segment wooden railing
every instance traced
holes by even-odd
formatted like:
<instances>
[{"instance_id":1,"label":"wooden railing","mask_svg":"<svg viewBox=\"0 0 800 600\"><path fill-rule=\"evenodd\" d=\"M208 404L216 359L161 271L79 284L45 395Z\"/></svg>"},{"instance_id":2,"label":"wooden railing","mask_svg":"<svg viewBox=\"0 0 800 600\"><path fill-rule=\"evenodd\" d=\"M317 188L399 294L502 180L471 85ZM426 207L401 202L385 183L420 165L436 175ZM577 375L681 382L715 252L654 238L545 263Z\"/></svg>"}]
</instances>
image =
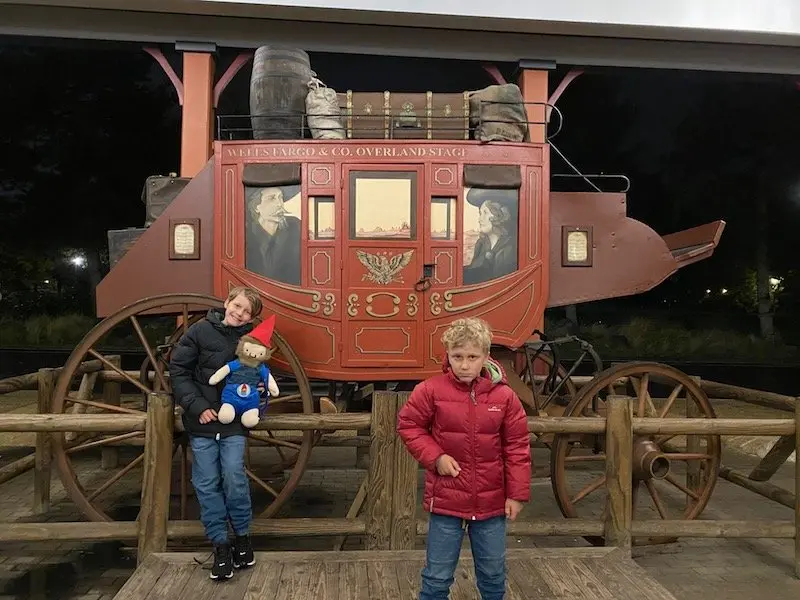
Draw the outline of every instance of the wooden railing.
<instances>
[{"instance_id":1,"label":"wooden railing","mask_svg":"<svg viewBox=\"0 0 800 600\"><path fill-rule=\"evenodd\" d=\"M783 490L782 500L795 508L794 521L632 520L632 443L634 435L675 434L794 436L795 450L800 450L800 403L795 403L793 418L777 419L632 418L632 398L612 395L607 401L607 418L544 417L527 419L531 434L605 434L606 443L606 483L608 506L603 520L567 519L509 523L508 535L604 536L607 543L630 551L633 536L795 538L795 568L800 578L800 459L795 462L795 494ZM418 467L395 434L397 412L408 396L404 393L377 392L371 414L305 414L266 416L256 428L274 431L297 430L369 430L371 439L364 517L255 520L251 533L275 536L365 535L366 549L413 549L416 535L425 535L427 524L416 520ZM139 561L153 552L165 551L168 538L202 538L204 534L200 522L168 520L173 433L181 427L168 394L151 393L145 415L0 414L0 431L35 432L45 436L53 432L98 432L109 433L145 431L144 481L140 516L136 522L4 523L0 530L0 541L138 539Z\"/></svg>"}]
</instances>

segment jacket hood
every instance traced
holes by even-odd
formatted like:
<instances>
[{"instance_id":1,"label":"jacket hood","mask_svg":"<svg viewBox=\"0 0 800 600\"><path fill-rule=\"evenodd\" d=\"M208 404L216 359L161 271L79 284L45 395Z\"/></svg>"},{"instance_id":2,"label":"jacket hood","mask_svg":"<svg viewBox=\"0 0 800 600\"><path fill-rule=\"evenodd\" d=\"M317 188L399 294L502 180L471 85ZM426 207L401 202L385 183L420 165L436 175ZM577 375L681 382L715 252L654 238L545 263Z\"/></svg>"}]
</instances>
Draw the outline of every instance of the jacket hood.
<instances>
[{"instance_id":1,"label":"jacket hood","mask_svg":"<svg viewBox=\"0 0 800 600\"><path fill-rule=\"evenodd\" d=\"M224 332L232 332L239 336L249 333L253 328L252 322L236 327L232 327L224 324L225 310L224 308L212 308L207 312L206 319L214 328Z\"/></svg>"},{"instance_id":2,"label":"jacket hood","mask_svg":"<svg viewBox=\"0 0 800 600\"><path fill-rule=\"evenodd\" d=\"M505 372L501 364L490 356L485 362L478 379L487 383L492 387L501 384L508 384ZM453 372L446 352L443 359L442 368L443 373L447 374L455 380L458 381Z\"/></svg>"}]
</instances>

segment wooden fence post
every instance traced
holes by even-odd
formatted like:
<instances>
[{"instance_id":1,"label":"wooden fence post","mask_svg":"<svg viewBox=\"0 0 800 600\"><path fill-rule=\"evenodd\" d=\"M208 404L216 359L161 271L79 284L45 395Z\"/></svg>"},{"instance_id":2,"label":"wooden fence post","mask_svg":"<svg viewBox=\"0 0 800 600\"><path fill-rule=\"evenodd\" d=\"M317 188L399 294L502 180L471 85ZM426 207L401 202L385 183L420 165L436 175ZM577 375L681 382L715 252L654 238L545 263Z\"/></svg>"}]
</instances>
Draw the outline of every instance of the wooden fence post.
<instances>
[{"instance_id":1,"label":"wooden fence post","mask_svg":"<svg viewBox=\"0 0 800 600\"><path fill-rule=\"evenodd\" d=\"M390 550L406 550L415 548L418 466L416 461L410 454L396 432L397 415L410 396L410 392L402 392L396 394L395 426L394 430L395 440L392 512Z\"/></svg>"},{"instance_id":2,"label":"wooden fence post","mask_svg":"<svg viewBox=\"0 0 800 600\"><path fill-rule=\"evenodd\" d=\"M165 552L167 543L167 529L169 510L173 439L174 413L172 399L168 393L151 393L148 400L147 417L145 429L144 474L139 522L137 563L141 564L153 552Z\"/></svg>"},{"instance_id":3,"label":"wooden fence post","mask_svg":"<svg viewBox=\"0 0 800 600\"><path fill-rule=\"evenodd\" d=\"M630 553L631 547L632 491L632 401L630 397L612 395L607 398L606 447L606 484L608 501L604 527L605 545L621 548Z\"/></svg>"},{"instance_id":4,"label":"wooden fence post","mask_svg":"<svg viewBox=\"0 0 800 600\"><path fill-rule=\"evenodd\" d=\"M51 475L52 471L51 459L52 455L50 439L52 434L45 432L37 432L36 437L34 459L34 477L33 510L34 514L44 514L48 512L50 507ZM49 368L43 368L37 372L37 413L46 414L50 412L52 394L55 386L56 370Z\"/></svg>"},{"instance_id":5,"label":"wooden fence post","mask_svg":"<svg viewBox=\"0 0 800 600\"><path fill-rule=\"evenodd\" d=\"M396 393L387 391L375 391L371 413L370 450L365 516L366 522L365 549L370 550L387 550L391 547L394 466L395 458L394 448L396 441Z\"/></svg>"}]
</instances>

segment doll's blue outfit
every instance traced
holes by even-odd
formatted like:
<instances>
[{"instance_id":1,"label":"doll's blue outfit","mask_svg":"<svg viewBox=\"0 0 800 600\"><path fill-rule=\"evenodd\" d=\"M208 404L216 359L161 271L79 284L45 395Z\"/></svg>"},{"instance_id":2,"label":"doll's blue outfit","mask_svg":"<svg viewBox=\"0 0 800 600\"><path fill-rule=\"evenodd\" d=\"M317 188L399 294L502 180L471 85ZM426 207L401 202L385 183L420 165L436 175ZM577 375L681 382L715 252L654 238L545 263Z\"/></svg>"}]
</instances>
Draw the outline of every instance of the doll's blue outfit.
<instances>
[{"instance_id":1,"label":"doll's blue outfit","mask_svg":"<svg viewBox=\"0 0 800 600\"><path fill-rule=\"evenodd\" d=\"M243 366L240 360L236 359L226 364L230 369L230 373L227 377L221 398L222 404L231 404L234 408L237 417L250 409L259 408L260 398L258 384L262 382L267 388L270 374L269 368L263 363L256 367ZM266 397L269 398L269 393L266 389Z\"/></svg>"}]
</instances>

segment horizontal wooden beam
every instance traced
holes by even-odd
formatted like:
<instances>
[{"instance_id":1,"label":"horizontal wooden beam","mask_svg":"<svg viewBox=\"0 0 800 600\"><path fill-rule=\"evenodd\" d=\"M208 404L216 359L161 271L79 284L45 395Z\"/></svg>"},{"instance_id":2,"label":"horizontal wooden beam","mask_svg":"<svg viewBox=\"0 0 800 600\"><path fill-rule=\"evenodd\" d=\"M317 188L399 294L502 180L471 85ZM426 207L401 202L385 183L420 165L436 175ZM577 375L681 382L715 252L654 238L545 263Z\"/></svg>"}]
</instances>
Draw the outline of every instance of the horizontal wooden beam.
<instances>
[{"instance_id":1,"label":"horizontal wooden beam","mask_svg":"<svg viewBox=\"0 0 800 600\"><path fill-rule=\"evenodd\" d=\"M124 521L120 522L99 522L29 523L2 523L0 530L0 543L9 542L66 541L79 540L83 541L114 540L129 540L136 539L138 534L138 523L131 521Z\"/></svg>"},{"instance_id":2,"label":"horizontal wooden beam","mask_svg":"<svg viewBox=\"0 0 800 600\"><path fill-rule=\"evenodd\" d=\"M256 519L251 522L250 529L251 535L258 535L272 537L303 537L349 535L362 535L366 532L364 518L282 518L280 519ZM168 537L172 539L201 539L206 537L202 524L198 521L169 521L167 528Z\"/></svg>"},{"instance_id":3,"label":"horizontal wooden beam","mask_svg":"<svg viewBox=\"0 0 800 600\"><path fill-rule=\"evenodd\" d=\"M144 413L140 415L104 414L0 414L0 432L120 432L144 431L146 418Z\"/></svg>"},{"instance_id":4,"label":"horizontal wooden beam","mask_svg":"<svg viewBox=\"0 0 800 600\"><path fill-rule=\"evenodd\" d=\"M604 523L600 520L578 519L562 519L560 520L539 520L527 522L515 521L507 523L507 535L530 536L603 536ZM417 519L417 535L426 535L428 530L428 521L424 519Z\"/></svg>"},{"instance_id":5,"label":"horizontal wooden beam","mask_svg":"<svg viewBox=\"0 0 800 600\"><path fill-rule=\"evenodd\" d=\"M633 430L635 434L705 434L728 435L750 435L757 436L792 435L795 431L795 419L750 419L666 418L661 419L651 418L633 418Z\"/></svg>"},{"instance_id":6,"label":"horizontal wooden beam","mask_svg":"<svg viewBox=\"0 0 800 600\"><path fill-rule=\"evenodd\" d=\"M728 384L705 380L700 380L699 383L704 392L711 398L720 398L737 400L752 404L784 411L794 412L796 400L793 397L766 391L747 388Z\"/></svg>"},{"instance_id":7,"label":"horizontal wooden beam","mask_svg":"<svg viewBox=\"0 0 800 600\"><path fill-rule=\"evenodd\" d=\"M733 538L775 538L790 539L795 537L795 525L790 521L744 521L722 520L654 520L637 521L633 520L631 528L632 536L681 537Z\"/></svg>"}]
</instances>

